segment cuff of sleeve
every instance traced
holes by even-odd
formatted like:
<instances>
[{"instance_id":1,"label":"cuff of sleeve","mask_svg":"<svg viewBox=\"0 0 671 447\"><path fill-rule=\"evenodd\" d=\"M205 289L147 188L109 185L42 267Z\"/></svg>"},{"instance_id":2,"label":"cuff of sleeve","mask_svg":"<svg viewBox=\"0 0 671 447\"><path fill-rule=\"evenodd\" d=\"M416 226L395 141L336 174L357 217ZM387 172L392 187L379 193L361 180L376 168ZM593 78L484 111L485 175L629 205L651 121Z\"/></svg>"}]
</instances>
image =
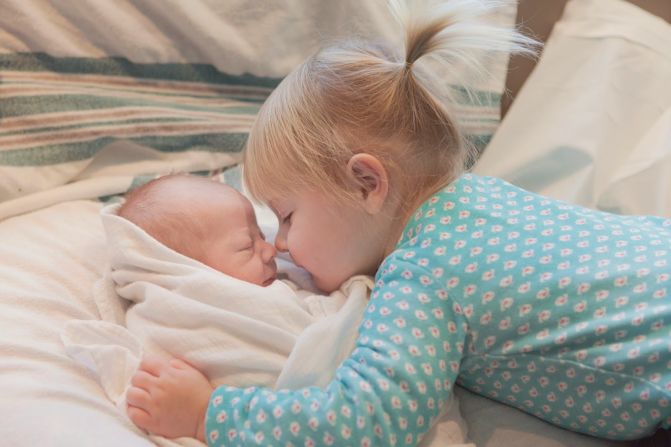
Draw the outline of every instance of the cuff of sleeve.
<instances>
[{"instance_id":1,"label":"cuff of sleeve","mask_svg":"<svg viewBox=\"0 0 671 447\"><path fill-rule=\"evenodd\" d=\"M210 398L205 418L205 438L206 442L209 447L224 445L234 441L237 435L233 422L233 417L235 410L235 403L240 401L240 394L241 390L237 388L221 386L215 389Z\"/></svg>"}]
</instances>

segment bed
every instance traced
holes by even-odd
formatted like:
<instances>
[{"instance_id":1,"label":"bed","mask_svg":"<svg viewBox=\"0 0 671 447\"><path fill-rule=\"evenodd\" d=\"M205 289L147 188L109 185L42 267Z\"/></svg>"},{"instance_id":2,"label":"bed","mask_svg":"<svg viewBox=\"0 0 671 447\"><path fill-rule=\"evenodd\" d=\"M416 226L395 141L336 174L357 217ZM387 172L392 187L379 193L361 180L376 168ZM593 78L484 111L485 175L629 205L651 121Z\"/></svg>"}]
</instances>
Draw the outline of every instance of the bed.
<instances>
[{"instance_id":1,"label":"bed","mask_svg":"<svg viewBox=\"0 0 671 447\"><path fill-rule=\"evenodd\" d=\"M391 40L398 38L382 2L299 0L282 1L145 0L3 1L0 19L0 242L0 412L0 446L147 446L154 445L122 415L106 397L95 377L65 354L61 336L68 320L101 320L101 312L90 296L106 265L105 238L99 215L100 209L134 187L166 172L185 171L211 176L241 188L240 152L257 109L281 78L322 42L354 34ZM443 88L452 91L465 133L482 154L473 171L501 177L526 188L572 202L617 212L671 215L671 27L662 2L647 5L657 16L623 0L572 0L544 17L529 1L504 7L490 19L506 25L520 20L531 29L538 20L547 28L536 35L549 41L529 78L521 65L506 79L507 56L489 60L494 78L467 85L478 95L460 95L468 76L457 67L440 77ZM449 445L566 447L621 446L566 431L459 388L457 392L458 410L467 425L466 437ZM266 208L256 208L261 225L271 233L276 221ZM309 278L286 262L287 272L299 283L309 287Z\"/></svg>"}]
</instances>

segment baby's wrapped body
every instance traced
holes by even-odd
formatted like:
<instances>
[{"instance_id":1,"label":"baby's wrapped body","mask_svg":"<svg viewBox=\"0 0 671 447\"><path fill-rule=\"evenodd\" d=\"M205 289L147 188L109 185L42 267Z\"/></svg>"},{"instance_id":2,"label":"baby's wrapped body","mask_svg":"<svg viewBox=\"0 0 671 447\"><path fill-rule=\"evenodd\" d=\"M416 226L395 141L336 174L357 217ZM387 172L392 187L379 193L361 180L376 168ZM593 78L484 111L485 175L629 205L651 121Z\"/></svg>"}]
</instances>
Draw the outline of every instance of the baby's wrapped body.
<instances>
[{"instance_id":1,"label":"baby's wrapped body","mask_svg":"<svg viewBox=\"0 0 671 447\"><path fill-rule=\"evenodd\" d=\"M395 257L382 266L378 285L381 295L389 290L385 272L398 269L405 275L421 275L430 288L424 292L433 299L433 304L420 309L430 314L425 329L438 322L453 334L452 341L436 348L446 353L452 368L459 368L458 383L469 389L518 408L569 429L603 437L619 439L639 438L671 423L671 307L669 297L671 262L671 220L653 217L618 216L569 205L529 193L499 179L466 175L425 202L408 224ZM383 323L377 311L363 326ZM399 316L393 314L384 319L395 325ZM378 310L386 303L374 297Z\"/></svg>"},{"instance_id":2,"label":"baby's wrapped body","mask_svg":"<svg viewBox=\"0 0 671 447\"><path fill-rule=\"evenodd\" d=\"M291 282L278 280L265 287L231 277L166 247L133 223L117 215L118 205L111 205L103 209L101 218L107 235L111 269L94 290L94 297L103 321L73 320L66 325L63 340L69 354L94 371L106 393L125 416L126 391L141 359L145 354L159 359L177 356L202 369L213 384L258 385L281 388L328 383L339 362L350 352L365 307L372 282L369 277L354 277L339 290L327 296L297 289ZM160 445L173 446L175 442L152 436L152 441ZM203 445L193 439L180 439L178 445Z\"/></svg>"},{"instance_id":3,"label":"baby's wrapped body","mask_svg":"<svg viewBox=\"0 0 671 447\"><path fill-rule=\"evenodd\" d=\"M117 215L119 205L110 205L102 210L101 215L108 241L110 269L94 289L94 297L102 320L74 320L68 323L62 336L67 352L97 376L105 392L125 419L126 391L142 357L148 355L157 358L177 356L202 369L212 383L242 386L258 385L278 389L295 389L307 386L325 387L332 379L337 367L353 348L372 284L371 277L355 276L330 295L320 295L298 289L290 281L278 280L265 287L234 278L168 248L133 223ZM423 445L464 445L466 429L455 401L451 401L440 421ZM203 446L201 442L191 438L168 439L158 436L146 435L156 444L167 447L186 446ZM128 426L138 430L129 420Z\"/></svg>"}]
</instances>

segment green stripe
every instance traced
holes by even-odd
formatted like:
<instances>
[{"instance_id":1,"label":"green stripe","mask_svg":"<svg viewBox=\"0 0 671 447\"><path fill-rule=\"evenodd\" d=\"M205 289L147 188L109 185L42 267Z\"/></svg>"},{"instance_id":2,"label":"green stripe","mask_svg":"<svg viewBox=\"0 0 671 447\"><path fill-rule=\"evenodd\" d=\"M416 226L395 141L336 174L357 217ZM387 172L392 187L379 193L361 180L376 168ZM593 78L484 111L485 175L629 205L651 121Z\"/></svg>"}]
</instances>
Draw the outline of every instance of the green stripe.
<instances>
[{"instance_id":1,"label":"green stripe","mask_svg":"<svg viewBox=\"0 0 671 447\"><path fill-rule=\"evenodd\" d=\"M160 176L159 174L155 175L141 175L133 177L131 184L126 191L123 191L116 194L106 195L98 197L98 200L106 204L116 203L120 202L124 195L142 185L147 183L152 180Z\"/></svg>"},{"instance_id":2,"label":"green stripe","mask_svg":"<svg viewBox=\"0 0 671 447\"><path fill-rule=\"evenodd\" d=\"M43 52L30 53L0 54L0 70L33 71L41 71L73 74L95 74L115 76L127 76L146 79L157 79L243 86L274 88L279 84L282 78L261 77L246 73L239 75L233 75L220 71L211 64L161 63L135 63L121 57L95 58L73 57L53 57Z\"/></svg>"},{"instance_id":3,"label":"green stripe","mask_svg":"<svg viewBox=\"0 0 671 447\"><path fill-rule=\"evenodd\" d=\"M465 125L467 124L471 125L479 123L484 124L498 124L500 121L500 119L495 117L485 117L465 116L457 117L459 122Z\"/></svg>"},{"instance_id":4,"label":"green stripe","mask_svg":"<svg viewBox=\"0 0 671 447\"><path fill-rule=\"evenodd\" d=\"M481 152L488 145L491 140L493 136L492 134L471 134L466 136L467 140L473 145Z\"/></svg>"},{"instance_id":5,"label":"green stripe","mask_svg":"<svg viewBox=\"0 0 671 447\"><path fill-rule=\"evenodd\" d=\"M219 99L224 98L229 99L232 95L241 96L245 102L259 100L264 101L266 96L270 94L271 90L256 92L248 92L249 97L244 97L246 92L234 87L230 89L234 92L229 93L219 87L219 92L213 88L211 91L203 93L191 90L187 85L184 91L177 90L161 90L160 85L157 90L150 85L135 84L131 86L108 84L104 82L88 81L79 81L81 82L60 84L61 90L70 89L79 89L85 94L89 89L103 95L107 92L113 92L122 93L130 95L139 94L160 97L207 99ZM29 79L21 80L12 79L11 81L5 80L4 85L9 86L13 86L39 88L49 87L53 88L54 83L48 80ZM132 81L134 78L126 78Z\"/></svg>"},{"instance_id":6,"label":"green stripe","mask_svg":"<svg viewBox=\"0 0 671 447\"><path fill-rule=\"evenodd\" d=\"M258 104L259 106L263 104L267 98L247 97L237 96L237 94L235 95L226 95L226 99L240 101Z\"/></svg>"},{"instance_id":7,"label":"green stripe","mask_svg":"<svg viewBox=\"0 0 671 447\"><path fill-rule=\"evenodd\" d=\"M142 175L136 176L132 179L131 184L126 191L115 194L107 195L98 197L98 200L104 203L114 203L119 202L124 195L140 186L150 181L163 175L164 174L157 174L153 175ZM226 174L231 170L239 172L239 169L234 169L240 165L236 164L230 166L226 166L220 169L214 170L201 170L188 172L193 175L204 177L211 177L217 173L222 173ZM231 184L225 179L224 183L240 190L239 185Z\"/></svg>"},{"instance_id":8,"label":"green stripe","mask_svg":"<svg viewBox=\"0 0 671 447\"><path fill-rule=\"evenodd\" d=\"M133 177L130 185L126 191L120 192L116 194L106 195L98 197L98 200L102 202L107 204L120 202L123 195L152 180L158 177L158 175L141 175Z\"/></svg>"},{"instance_id":9,"label":"green stripe","mask_svg":"<svg viewBox=\"0 0 671 447\"><path fill-rule=\"evenodd\" d=\"M126 192L128 192L133 190L141 186L158 177L158 175L138 175L140 176L135 176L132 181L131 184Z\"/></svg>"},{"instance_id":10,"label":"green stripe","mask_svg":"<svg viewBox=\"0 0 671 447\"><path fill-rule=\"evenodd\" d=\"M58 134L68 130L83 129L98 126L118 126L132 124L136 124L140 125L144 124L163 123L196 123L207 122L207 120L190 117L166 117L164 118L148 118L126 119L121 118L116 120L96 121L43 127L39 127L2 132L2 128L0 125L0 138L15 135L21 135L43 133L47 134L52 133ZM114 127L110 131L116 130Z\"/></svg>"},{"instance_id":11,"label":"green stripe","mask_svg":"<svg viewBox=\"0 0 671 447\"><path fill-rule=\"evenodd\" d=\"M189 151L201 151L221 153L237 153L241 151L247 139L247 133L218 133L182 136L148 137L128 138L124 139L109 137L105 137L86 142L51 145L21 149L0 151L0 166L44 166L90 159L99 151L109 144L119 141L129 141L133 143L167 153L173 153Z\"/></svg>"},{"instance_id":12,"label":"green stripe","mask_svg":"<svg viewBox=\"0 0 671 447\"><path fill-rule=\"evenodd\" d=\"M235 165L224 171L223 175L225 183L229 185L242 192L242 171L239 167L241 165Z\"/></svg>"},{"instance_id":13,"label":"green stripe","mask_svg":"<svg viewBox=\"0 0 671 447\"><path fill-rule=\"evenodd\" d=\"M164 101L149 99L139 99L104 97L85 95L62 95L21 96L20 97L0 98L0 118L2 118L69 111L106 109L131 106L158 107L229 114L236 114L255 115L259 109L258 105L240 106L229 106L180 104Z\"/></svg>"},{"instance_id":14,"label":"green stripe","mask_svg":"<svg viewBox=\"0 0 671 447\"><path fill-rule=\"evenodd\" d=\"M500 107L501 95L500 93L490 91L482 90L466 89L465 87L457 85L450 85L454 98L458 104L468 105L496 107L496 108Z\"/></svg>"}]
</instances>

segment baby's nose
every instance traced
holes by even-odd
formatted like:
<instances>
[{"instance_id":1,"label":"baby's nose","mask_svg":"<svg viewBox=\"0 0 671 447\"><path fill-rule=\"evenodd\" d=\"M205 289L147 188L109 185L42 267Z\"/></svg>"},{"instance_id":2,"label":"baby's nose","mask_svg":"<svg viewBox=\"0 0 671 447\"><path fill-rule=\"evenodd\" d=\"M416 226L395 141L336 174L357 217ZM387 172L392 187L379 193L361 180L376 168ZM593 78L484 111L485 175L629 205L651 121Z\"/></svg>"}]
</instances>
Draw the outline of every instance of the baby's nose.
<instances>
[{"instance_id":1,"label":"baby's nose","mask_svg":"<svg viewBox=\"0 0 671 447\"><path fill-rule=\"evenodd\" d=\"M276 256L277 252L277 251L274 245L264 241L264 244L262 253L262 257L264 262L269 262Z\"/></svg>"}]
</instances>

